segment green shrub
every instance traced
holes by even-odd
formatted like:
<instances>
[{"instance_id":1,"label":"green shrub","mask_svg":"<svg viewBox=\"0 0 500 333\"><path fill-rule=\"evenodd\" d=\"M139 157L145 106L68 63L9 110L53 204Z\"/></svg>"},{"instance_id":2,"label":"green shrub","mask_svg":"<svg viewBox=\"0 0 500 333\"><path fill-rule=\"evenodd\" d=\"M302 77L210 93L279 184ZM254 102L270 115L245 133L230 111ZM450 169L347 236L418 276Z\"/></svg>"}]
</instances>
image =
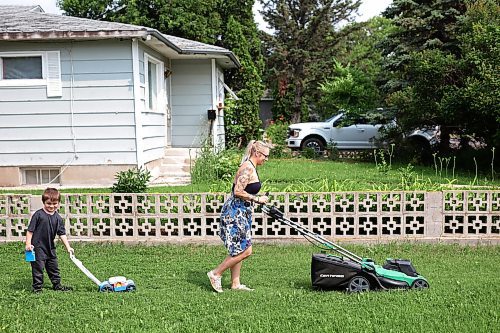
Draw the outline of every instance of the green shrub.
<instances>
[{"instance_id":1,"label":"green shrub","mask_svg":"<svg viewBox=\"0 0 500 333\"><path fill-rule=\"evenodd\" d=\"M281 116L278 120L274 121L271 121L270 125L266 128L266 136L268 140L272 143L276 145L284 145L287 137L287 132L289 124L283 120L283 116Z\"/></svg>"},{"instance_id":2,"label":"green shrub","mask_svg":"<svg viewBox=\"0 0 500 333\"><path fill-rule=\"evenodd\" d=\"M209 183L214 181L232 179L239 166L243 152L235 149L226 149L216 153L213 148L207 145L205 145L201 150L199 155L196 160L191 172L191 179L193 183Z\"/></svg>"},{"instance_id":3,"label":"green shrub","mask_svg":"<svg viewBox=\"0 0 500 333\"><path fill-rule=\"evenodd\" d=\"M112 192L117 193L143 193L147 191L147 184L151 177L149 170L141 168L134 168L124 171L118 172L115 176L116 181L111 188Z\"/></svg>"},{"instance_id":4,"label":"green shrub","mask_svg":"<svg viewBox=\"0 0 500 333\"><path fill-rule=\"evenodd\" d=\"M319 152L314 149L309 147L306 147L301 151L300 156L302 158L311 159L315 159L320 157L321 156Z\"/></svg>"}]
</instances>

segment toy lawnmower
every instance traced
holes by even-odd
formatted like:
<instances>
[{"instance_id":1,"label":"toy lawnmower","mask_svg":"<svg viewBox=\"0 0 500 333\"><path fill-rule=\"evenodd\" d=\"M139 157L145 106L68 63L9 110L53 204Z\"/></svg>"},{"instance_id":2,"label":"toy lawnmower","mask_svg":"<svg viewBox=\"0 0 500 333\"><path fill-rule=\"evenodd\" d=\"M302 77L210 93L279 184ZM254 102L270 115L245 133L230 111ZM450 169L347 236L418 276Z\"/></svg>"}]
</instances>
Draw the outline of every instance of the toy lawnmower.
<instances>
[{"instance_id":1,"label":"toy lawnmower","mask_svg":"<svg viewBox=\"0 0 500 333\"><path fill-rule=\"evenodd\" d=\"M83 264L82 262L75 257L73 253L70 253L70 258L77 267L90 279L97 284L100 292L129 292L137 290L135 284L133 280L129 280L122 276L118 276L112 277L107 280L102 282L95 277Z\"/></svg>"},{"instance_id":2,"label":"toy lawnmower","mask_svg":"<svg viewBox=\"0 0 500 333\"><path fill-rule=\"evenodd\" d=\"M429 289L429 283L425 278L419 275L409 260L388 258L383 266L377 265L372 259L360 257L316 234L305 228L301 225L284 217L282 212L274 206L262 206L263 212L275 219L289 226L314 244L324 246L327 250L335 252L340 255L324 254L313 254L311 266L311 279L313 288L324 290L345 290L349 292L359 292L371 290L406 289Z\"/></svg>"}]
</instances>

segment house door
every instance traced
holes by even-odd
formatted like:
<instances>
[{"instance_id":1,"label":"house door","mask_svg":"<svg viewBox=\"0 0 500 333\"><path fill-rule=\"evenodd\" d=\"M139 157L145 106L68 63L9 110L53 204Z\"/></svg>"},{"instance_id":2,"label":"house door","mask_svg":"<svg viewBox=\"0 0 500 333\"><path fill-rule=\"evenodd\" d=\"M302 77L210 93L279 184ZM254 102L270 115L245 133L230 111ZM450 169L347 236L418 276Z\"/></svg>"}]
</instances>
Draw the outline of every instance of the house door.
<instances>
[{"instance_id":1,"label":"house door","mask_svg":"<svg viewBox=\"0 0 500 333\"><path fill-rule=\"evenodd\" d=\"M153 116L151 116L155 125L159 125L160 121L159 117L161 114L161 123L163 128L163 133L155 133L156 137L160 135L164 136L164 146L168 145L170 132L169 128L170 108L169 98L170 83L165 71L165 64L160 60L155 58L150 55L145 53L145 70L146 92L146 111Z\"/></svg>"}]
</instances>

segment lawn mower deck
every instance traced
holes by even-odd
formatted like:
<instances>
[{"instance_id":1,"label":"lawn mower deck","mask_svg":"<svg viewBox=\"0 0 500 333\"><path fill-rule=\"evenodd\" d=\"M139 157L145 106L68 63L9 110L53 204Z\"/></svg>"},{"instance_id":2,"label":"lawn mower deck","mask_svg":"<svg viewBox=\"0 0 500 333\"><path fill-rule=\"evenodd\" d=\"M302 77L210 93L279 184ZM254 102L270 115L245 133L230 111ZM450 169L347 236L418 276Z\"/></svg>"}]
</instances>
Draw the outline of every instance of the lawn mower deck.
<instances>
[{"instance_id":1,"label":"lawn mower deck","mask_svg":"<svg viewBox=\"0 0 500 333\"><path fill-rule=\"evenodd\" d=\"M429 283L423 276L419 275L409 260L388 258L383 266L377 265L371 258L362 258L317 234L305 228L301 225L284 217L283 213L274 206L263 206L263 212L281 222L293 228L303 236L313 242L323 246L328 250L335 252L337 255L323 253L313 254L311 265L311 279L313 288L324 290L345 290L349 292L358 292L372 290L405 289L413 288L418 289L424 289L429 288Z\"/></svg>"}]
</instances>

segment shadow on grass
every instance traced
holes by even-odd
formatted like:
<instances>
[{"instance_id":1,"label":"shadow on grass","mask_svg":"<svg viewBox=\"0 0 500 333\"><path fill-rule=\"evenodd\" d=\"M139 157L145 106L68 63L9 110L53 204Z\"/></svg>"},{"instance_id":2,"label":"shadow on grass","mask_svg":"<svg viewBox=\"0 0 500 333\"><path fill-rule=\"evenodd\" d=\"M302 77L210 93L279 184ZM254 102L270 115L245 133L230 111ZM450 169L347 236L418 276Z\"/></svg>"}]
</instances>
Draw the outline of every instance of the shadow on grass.
<instances>
[{"instance_id":1,"label":"shadow on grass","mask_svg":"<svg viewBox=\"0 0 500 333\"><path fill-rule=\"evenodd\" d=\"M189 271L186 275L186 281L191 284L206 290L209 291L213 291L212 286L211 288L210 282L207 276L207 271L204 271L199 270L195 271Z\"/></svg>"},{"instance_id":2,"label":"shadow on grass","mask_svg":"<svg viewBox=\"0 0 500 333\"><path fill-rule=\"evenodd\" d=\"M10 289L14 291L23 291L23 290L27 291L31 291L32 289L32 280L29 278L24 278L21 280L19 280L14 283L10 285Z\"/></svg>"}]
</instances>

